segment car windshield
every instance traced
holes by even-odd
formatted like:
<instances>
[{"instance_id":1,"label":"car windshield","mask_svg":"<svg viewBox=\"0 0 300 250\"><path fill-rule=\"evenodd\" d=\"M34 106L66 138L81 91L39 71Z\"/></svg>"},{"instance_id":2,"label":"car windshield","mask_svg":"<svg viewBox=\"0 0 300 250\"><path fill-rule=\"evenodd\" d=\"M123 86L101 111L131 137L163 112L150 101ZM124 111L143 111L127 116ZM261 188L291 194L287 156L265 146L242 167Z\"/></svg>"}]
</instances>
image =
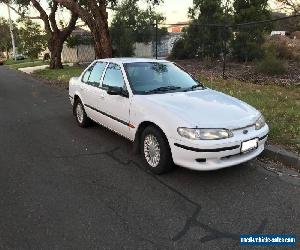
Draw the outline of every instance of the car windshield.
<instances>
[{"instance_id":1,"label":"car windshield","mask_svg":"<svg viewBox=\"0 0 300 250\"><path fill-rule=\"evenodd\" d=\"M192 91L198 89L202 89L205 87L189 74L178 67L172 63L168 62L139 62L135 63L128 63L124 64L131 87L134 94L151 94L160 93L177 92Z\"/></svg>"}]
</instances>

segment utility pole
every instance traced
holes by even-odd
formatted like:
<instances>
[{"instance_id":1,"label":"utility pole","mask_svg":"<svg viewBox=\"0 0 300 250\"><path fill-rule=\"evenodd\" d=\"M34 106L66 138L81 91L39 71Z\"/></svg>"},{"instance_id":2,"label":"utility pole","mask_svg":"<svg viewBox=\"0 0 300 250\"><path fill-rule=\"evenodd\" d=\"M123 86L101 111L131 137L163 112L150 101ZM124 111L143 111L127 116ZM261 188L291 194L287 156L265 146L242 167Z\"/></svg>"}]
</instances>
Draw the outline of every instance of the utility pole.
<instances>
[{"instance_id":1,"label":"utility pole","mask_svg":"<svg viewBox=\"0 0 300 250\"><path fill-rule=\"evenodd\" d=\"M226 1L225 10L225 19L224 26L222 28L223 52L223 65L222 76L224 80L226 77L225 73L226 71L227 47L227 42L228 30L229 28L227 24L228 18L229 1L228 0Z\"/></svg>"},{"instance_id":2,"label":"utility pole","mask_svg":"<svg viewBox=\"0 0 300 250\"><path fill-rule=\"evenodd\" d=\"M155 48L156 50L156 59L158 59L158 21L156 18L155 27L155 38L156 42L155 40L156 44Z\"/></svg>"},{"instance_id":3,"label":"utility pole","mask_svg":"<svg viewBox=\"0 0 300 250\"><path fill-rule=\"evenodd\" d=\"M13 26L11 18L10 7L8 2L7 4L8 12L9 24L11 37L13 50L13 55L15 61L16 59L16 51L15 40L13 32Z\"/></svg>"},{"instance_id":4,"label":"utility pole","mask_svg":"<svg viewBox=\"0 0 300 250\"><path fill-rule=\"evenodd\" d=\"M226 64L227 48L227 44L226 44L227 42L225 38L225 37L227 34L227 27L224 25L222 29L223 43L223 65L222 76L224 80L226 77L225 73L226 71Z\"/></svg>"}]
</instances>

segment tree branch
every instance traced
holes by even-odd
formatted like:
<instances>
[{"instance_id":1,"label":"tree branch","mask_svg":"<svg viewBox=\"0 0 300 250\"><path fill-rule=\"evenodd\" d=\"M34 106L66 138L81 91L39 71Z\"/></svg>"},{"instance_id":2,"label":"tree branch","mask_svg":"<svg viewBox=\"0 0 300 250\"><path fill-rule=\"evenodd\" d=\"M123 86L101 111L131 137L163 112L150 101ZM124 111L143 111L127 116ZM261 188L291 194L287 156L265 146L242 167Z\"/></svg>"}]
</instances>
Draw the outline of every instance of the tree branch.
<instances>
[{"instance_id":1,"label":"tree branch","mask_svg":"<svg viewBox=\"0 0 300 250\"><path fill-rule=\"evenodd\" d=\"M278 0L276 1L284 5L285 7L283 8L291 10L295 13L299 13L300 11L300 2L296 0L295 1L293 0Z\"/></svg>"},{"instance_id":2,"label":"tree branch","mask_svg":"<svg viewBox=\"0 0 300 250\"><path fill-rule=\"evenodd\" d=\"M19 15L23 18L32 19L41 19L40 16L28 16L23 13L19 11L15 8L13 6L9 5L9 8L15 12L15 13Z\"/></svg>"},{"instance_id":3,"label":"tree branch","mask_svg":"<svg viewBox=\"0 0 300 250\"><path fill-rule=\"evenodd\" d=\"M37 0L30 0L33 5L38 11L40 14L40 19L44 20L43 21L45 26L45 30L49 33L51 33L52 32L48 17L47 13L45 11L41 6Z\"/></svg>"},{"instance_id":4,"label":"tree branch","mask_svg":"<svg viewBox=\"0 0 300 250\"><path fill-rule=\"evenodd\" d=\"M50 9L51 11L49 15L49 20L53 31L55 32L59 32L59 30L56 22L55 15L58 7L58 3L56 2L52 2L52 4L50 4Z\"/></svg>"},{"instance_id":5,"label":"tree branch","mask_svg":"<svg viewBox=\"0 0 300 250\"><path fill-rule=\"evenodd\" d=\"M53 0L61 4L71 11L71 12L76 14L80 16L83 21L88 25L86 26L92 27L94 24L93 20L90 17L90 13L86 10L81 7L78 3L73 0Z\"/></svg>"},{"instance_id":6,"label":"tree branch","mask_svg":"<svg viewBox=\"0 0 300 250\"><path fill-rule=\"evenodd\" d=\"M72 13L72 14L71 18L67 27L62 30L62 33L65 40L71 33L75 28L76 27L76 23L78 19L78 14Z\"/></svg>"}]
</instances>

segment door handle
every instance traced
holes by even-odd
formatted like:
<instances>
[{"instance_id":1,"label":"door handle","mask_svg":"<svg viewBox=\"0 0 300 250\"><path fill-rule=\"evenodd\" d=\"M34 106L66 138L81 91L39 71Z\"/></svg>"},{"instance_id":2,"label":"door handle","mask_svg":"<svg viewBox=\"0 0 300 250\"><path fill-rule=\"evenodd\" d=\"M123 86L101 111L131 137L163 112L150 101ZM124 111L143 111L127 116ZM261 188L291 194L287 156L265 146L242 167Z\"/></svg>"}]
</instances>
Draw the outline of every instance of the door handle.
<instances>
[{"instance_id":1,"label":"door handle","mask_svg":"<svg viewBox=\"0 0 300 250\"><path fill-rule=\"evenodd\" d=\"M104 94L100 94L100 99L104 99L105 98Z\"/></svg>"}]
</instances>

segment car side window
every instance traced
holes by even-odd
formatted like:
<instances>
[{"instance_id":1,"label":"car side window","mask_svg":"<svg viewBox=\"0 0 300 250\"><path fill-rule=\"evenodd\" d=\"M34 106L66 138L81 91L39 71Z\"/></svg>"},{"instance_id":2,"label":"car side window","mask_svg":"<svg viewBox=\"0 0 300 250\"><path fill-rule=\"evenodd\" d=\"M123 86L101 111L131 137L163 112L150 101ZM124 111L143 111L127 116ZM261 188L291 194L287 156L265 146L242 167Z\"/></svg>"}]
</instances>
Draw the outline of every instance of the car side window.
<instances>
[{"instance_id":1,"label":"car side window","mask_svg":"<svg viewBox=\"0 0 300 250\"><path fill-rule=\"evenodd\" d=\"M102 62L97 62L93 67L93 68L90 73L87 83L88 84L92 86L99 87L102 75L105 69L106 65L106 63Z\"/></svg>"},{"instance_id":2,"label":"car side window","mask_svg":"<svg viewBox=\"0 0 300 250\"><path fill-rule=\"evenodd\" d=\"M109 87L119 87L125 89L126 89L126 87L121 69L121 68L118 64L110 63L108 67L107 68L104 79L102 85L102 87L106 89Z\"/></svg>"},{"instance_id":3,"label":"car side window","mask_svg":"<svg viewBox=\"0 0 300 250\"><path fill-rule=\"evenodd\" d=\"M93 66L91 66L84 74L82 78L82 82L87 83L90 76L91 72L93 68Z\"/></svg>"}]
</instances>

